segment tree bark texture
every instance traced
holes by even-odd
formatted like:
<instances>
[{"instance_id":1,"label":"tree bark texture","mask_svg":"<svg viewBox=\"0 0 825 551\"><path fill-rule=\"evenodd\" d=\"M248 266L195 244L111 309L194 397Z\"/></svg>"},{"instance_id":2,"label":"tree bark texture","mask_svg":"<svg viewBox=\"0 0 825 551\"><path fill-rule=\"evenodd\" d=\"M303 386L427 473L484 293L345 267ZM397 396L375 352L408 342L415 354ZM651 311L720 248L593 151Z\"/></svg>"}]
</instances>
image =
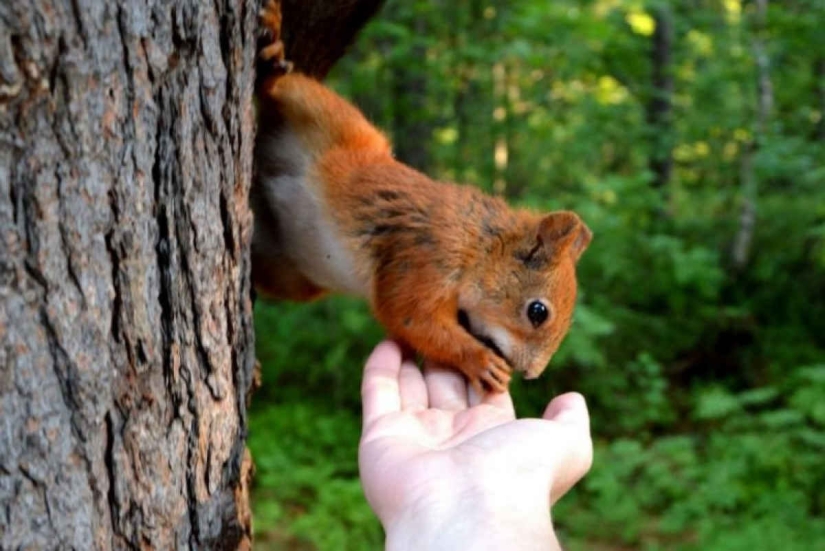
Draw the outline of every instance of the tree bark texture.
<instances>
[{"instance_id":1,"label":"tree bark texture","mask_svg":"<svg viewBox=\"0 0 825 551\"><path fill-rule=\"evenodd\" d=\"M254 361L248 253L252 227L247 198L251 178L254 130L253 91L257 3L240 0L195 1L13 0L0 5L0 549L235 549L249 546L250 523L246 497L245 410Z\"/></svg>"}]
</instances>

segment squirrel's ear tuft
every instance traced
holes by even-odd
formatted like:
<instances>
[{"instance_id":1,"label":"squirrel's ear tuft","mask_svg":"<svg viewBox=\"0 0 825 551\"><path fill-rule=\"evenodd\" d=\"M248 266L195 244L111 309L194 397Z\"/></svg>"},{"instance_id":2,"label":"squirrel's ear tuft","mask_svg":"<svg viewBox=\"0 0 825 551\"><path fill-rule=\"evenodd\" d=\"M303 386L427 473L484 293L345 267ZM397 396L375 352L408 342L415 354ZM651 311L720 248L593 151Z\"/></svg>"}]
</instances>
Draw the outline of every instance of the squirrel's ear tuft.
<instances>
[{"instance_id":1,"label":"squirrel's ear tuft","mask_svg":"<svg viewBox=\"0 0 825 551\"><path fill-rule=\"evenodd\" d=\"M570 254L576 262L592 240L592 233L589 229L575 213L570 211L559 211L550 214L541 220L538 233L538 237L544 245L551 248L558 254Z\"/></svg>"}]
</instances>

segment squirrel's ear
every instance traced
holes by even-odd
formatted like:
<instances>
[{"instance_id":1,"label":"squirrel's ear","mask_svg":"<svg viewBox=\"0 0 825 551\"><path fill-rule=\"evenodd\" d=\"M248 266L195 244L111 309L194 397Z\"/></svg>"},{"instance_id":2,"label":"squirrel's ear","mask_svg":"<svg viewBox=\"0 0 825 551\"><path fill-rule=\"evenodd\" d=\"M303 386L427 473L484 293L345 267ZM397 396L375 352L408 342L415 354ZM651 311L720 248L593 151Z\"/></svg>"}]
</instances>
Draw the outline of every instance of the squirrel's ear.
<instances>
[{"instance_id":1,"label":"squirrel's ear","mask_svg":"<svg viewBox=\"0 0 825 551\"><path fill-rule=\"evenodd\" d=\"M592 233L589 229L576 214L570 211L559 211L550 214L541 220L538 233L538 237L544 245L550 247L558 253L571 255L576 262L592 240Z\"/></svg>"}]
</instances>

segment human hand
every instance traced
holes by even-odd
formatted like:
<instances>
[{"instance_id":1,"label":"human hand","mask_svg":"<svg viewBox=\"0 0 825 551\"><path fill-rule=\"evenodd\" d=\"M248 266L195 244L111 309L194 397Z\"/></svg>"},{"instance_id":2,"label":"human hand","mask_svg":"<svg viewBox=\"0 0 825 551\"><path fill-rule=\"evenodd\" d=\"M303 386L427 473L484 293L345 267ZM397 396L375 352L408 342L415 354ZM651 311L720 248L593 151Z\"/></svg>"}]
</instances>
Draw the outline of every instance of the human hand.
<instances>
[{"instance_id":1,"label":"human hand","mask_svg":"<svg viewBox=\"0 0 825 551\"><path fill-rule=\"evenodd\" d=\"M358 463L366 496L387 531L387 549L556 549L548 508L587 472L593 459L587 409L582 396L572 393L557 397L548 405L542 419L516 419L509 393L488 394L479 398L457 371L428 366L423 374L413 362L403 361L401 351L394 342L380 343L367 361L362 387L364 416Z\"/></svg>"}]
</instances>

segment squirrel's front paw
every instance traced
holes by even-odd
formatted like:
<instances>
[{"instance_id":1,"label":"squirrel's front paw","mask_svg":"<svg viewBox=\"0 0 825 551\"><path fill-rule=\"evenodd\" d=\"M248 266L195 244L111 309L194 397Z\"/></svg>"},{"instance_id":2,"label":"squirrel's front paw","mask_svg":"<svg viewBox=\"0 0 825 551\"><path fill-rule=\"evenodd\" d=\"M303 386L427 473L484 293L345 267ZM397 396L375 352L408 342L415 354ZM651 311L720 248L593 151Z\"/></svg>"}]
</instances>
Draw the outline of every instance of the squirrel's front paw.
<instances>
[{"instance_id":1,"label":"squirrel's front paw","mask_svg":"<svg viewBox=\"0 0 825 551\"><path fill-rule=\"evenodd\" d=\"M480 394L486 391L499 392L503 392L507 391L511 376L512 370L505 360L488 350L484 350L475 361L469 363L461 366L461 370L468 378L470 382L475 389Z\"/></svg>"},{"instance_id":2,"label":"squirrel's front paw","mask_svg":"<svg viewBox=\"0 0 825 551\"><path fill-rule=\"evenodd\" d=\"M292 63L285 60L284 44L281 39L281 28L282 18L280 0L268 0L259 13L260 20L261 38L259 42L259 60L269 65L269 70L281 73L289 73L292 69Z\"/></svg>"}]
</instances>

